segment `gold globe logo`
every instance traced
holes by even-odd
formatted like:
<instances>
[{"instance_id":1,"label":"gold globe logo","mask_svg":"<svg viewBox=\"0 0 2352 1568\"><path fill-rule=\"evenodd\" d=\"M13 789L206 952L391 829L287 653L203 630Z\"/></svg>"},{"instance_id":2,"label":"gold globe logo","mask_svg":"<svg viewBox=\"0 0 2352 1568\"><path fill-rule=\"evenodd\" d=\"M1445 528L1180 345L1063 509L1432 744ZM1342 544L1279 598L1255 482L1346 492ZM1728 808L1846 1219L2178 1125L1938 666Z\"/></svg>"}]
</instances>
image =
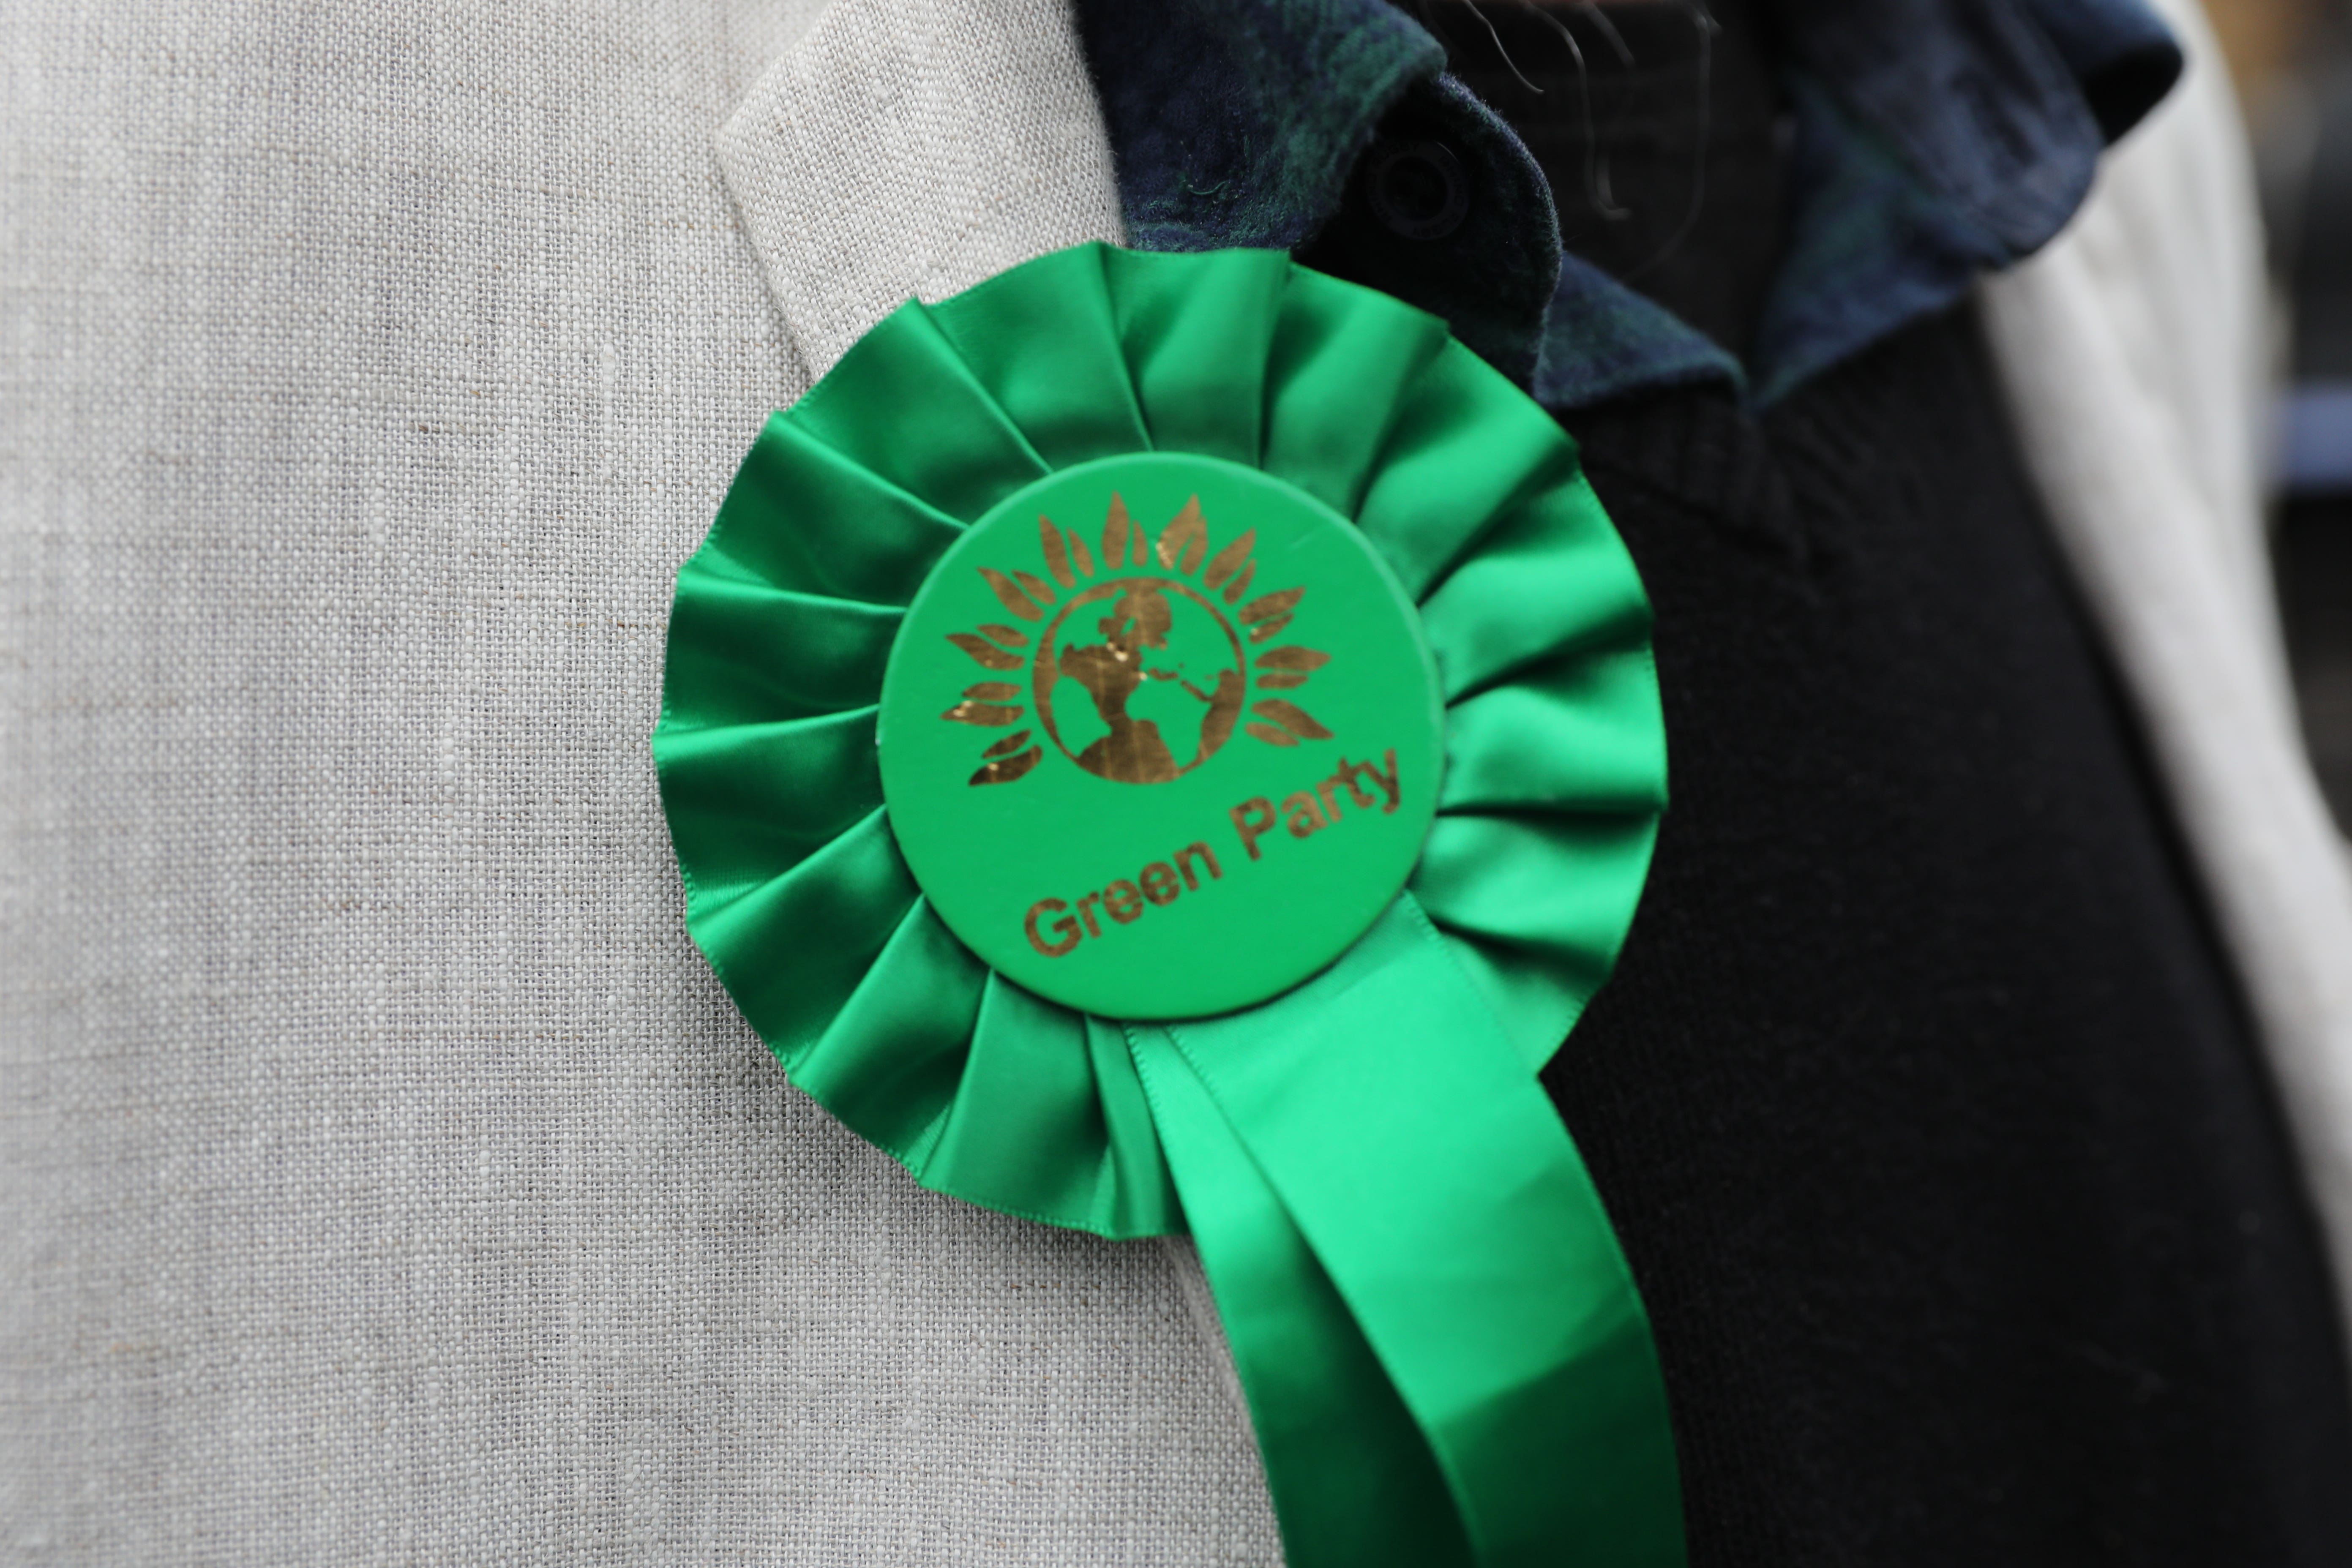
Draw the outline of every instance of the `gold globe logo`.
<instances>
[{"instance_id":1,"label":"gold globe logo","mask_svg":"<svg viewBox=\"0 0 2352 1568\"><path fill-rule=\"evenodd\" d=\"M1239 731L1260 742L1284 748L1333 733L1291 699L1251 693L1296 689L1328 661L1328 654L1297 645L1265 647L1286 629L1307 589L1292 586L1248 597L1256 572L1255 529L1214 551L1195 496L1153 541L1114 493L1097 554L1082 538L1039 517L1043 573L978 569L999 603L1021 626L988 622L948 639L994 677L968 686L943 720L988 729L1021 727L985 748L971 785L1013 783L1035 768L1049 745L1086 772L1115 783L1167 783L1204 764Z\"/></svg>"}]
</instances>

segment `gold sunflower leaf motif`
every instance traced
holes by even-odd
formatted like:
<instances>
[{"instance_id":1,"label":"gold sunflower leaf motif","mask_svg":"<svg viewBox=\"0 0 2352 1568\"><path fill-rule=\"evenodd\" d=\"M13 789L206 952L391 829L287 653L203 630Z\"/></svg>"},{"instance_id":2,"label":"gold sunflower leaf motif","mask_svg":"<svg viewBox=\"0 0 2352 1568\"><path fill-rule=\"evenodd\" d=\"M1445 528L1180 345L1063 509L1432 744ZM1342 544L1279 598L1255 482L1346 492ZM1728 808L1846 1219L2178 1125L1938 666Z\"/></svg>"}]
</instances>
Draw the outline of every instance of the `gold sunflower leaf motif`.
<instances>
[{"instance_id":1,"label":"gold sunflower leaf motif","mask_svg":"<svg viewBox=\"0 0 2352 1568\"><path fill-rule=\"evenodd\" d=\"M1157 544L1158 558L1161 566L1190 575L1198 571L1206 549L1206 531L1198 499L1196 495L1188 500L1160 536Z\"/></svg>"},{"instance_id":2,"label":"gold sunflower leaf motif","mask_svg":"<svg viewBox=\"0 0 2352 1568\"><path fill-rule=\"evenodd\" d=\"M983 727L1000 727L1013 724L1024 716L1024 707L994 704L966 700L947 710L940 716L947 721Z\"/></svg>"},{"instance_id":3,"label":"gold sunflower leaf motif","mask_svg":"<svg viewBox=\"0 0 2352 1568\"><path fill-rule=\"evenodd\" d=\"M980 567L979 572L1003 607L1019 620L1036 621L1043 618L1043 607L1004 574L992 568ZM1051 603L1050 594L1045 602Z\"/></svg>"},{"instance_id":4,"label":"gold sunflower leaf motif","mask_svg":"<svg viewBox=\"0 0 2352 1568\"><path fill-rule=\"evenodd\" d=\"M1266 642L1287 626L1292 617L1291 612L1305 594L1305 587L1295 587L1265 594L1242 606L1237 617L1250 628L1248 637L1253 644Z\"/></svg>"},{"instance_id":5,"label":"gold sunflower leaf motif","mask_svg":"<svg viewBox=\"0 0 2352 1568\"><path fill-rule=\"evenodd\" d=\"M1122 497L1115 491L1110 499L1102 541L1102 559L1107 567L1116 569L1126 563L1131 536L1136 530Z\"/></svg>"},{"instance_id":6,"label":"gold sunflower leaf motif","mask_svg":"<svg viewBox=\"0 0 2352 1568\"><path fill-rule=\"evenodd\" d=\"M1255 527L1218 548L1198 496L1192 496L1154 539L1115 492L1107 504L1099 557L1076 534L1038 515L1037 559L1045 576L1009 563L978 570L998 602L1031 629L990 621L950 639L984 668L1009 678L973 682L941 717L950 721L1002 730L1025 720L1033 703L1040 731L1023 727L985 749L968 784L985 786L1013 782L1038 767L1051 750L1099 778L1131 785L1167 783L1202 765L1239 731L1277 748L1333 737L1330 730L1291 700L1268 697L1250 708L1248 692L1295 689L1329 661L1329 654L1297 645L1273 646L1252 657L1245 647L1268 642L1289 624L1307 590L1296 586L1246 597L1256 569Z\"/></svg>"},{"instance_id":7,"label":"gold sunflower leaf motif","mask_svg":"<svg viewBox=\"0 0 2352 1568\"><path fill-rule=\"evenodd\" d=\"M1021 669L1026 661L1020 656L999 647L980 637L966 633L950 633L947 639L982 666L993 670L1012 671Z\"/></svg>"},{"instance_id":8,"label":"gold sunflower leaf motif","mask_svg":"<svg viewBox=\"0 0 2352 1568\"><path fill-rule=\"evenodd\" d=\"M1204 586L1213 591L1223 587L1234 574L1249 565L1256 539L1256 530L1252 528L1223 547L1209 562L1203 576Z\"/></svg>"},{"instance_id":9,"label":"gold sunflower leaf motif","mask_svg":"<svg viewBox=\"0 0 2352 1568\"><path fill-rule=\"evenodd\" d=\"M1289 612L1304 595L1305 590L1302 586L1266 593L1246 605L1238 611L1238 618L1246 625L1256 625L1274 616Z\"/></svg>"},{"instance_id":10,"label":"gold sunflower leaf motif","mask_svg":"<svg viewBox=\"0 0 2352 1568\"><path fill-rule=\"evenodd\" d=\"M996 761L986 763L972 774L969 782L971 786L986 786L1012 783L1023 777L1032 770L1043 757L1042 747L1032 745L1025 750Z\"/></svg>"},{"instance_id":11,"label":"gold sunflower leaf motif","mask_svg":"<svg viewBox=\"0 0 2352 1568\"><path fill-rule=\"evenodd\" d=\"M1295 703L1284 699L1265 699L1252 704L1252 711L1263 719L1271 721L1297 737L1308 740L1322 740L1333 738L1332 731Z\"/></svg>"},{"instance_id":12,"label":"gold sunflower leaf motif","mask_svg":"<svg viewBox=\"0 0 2352 1568\"><path fill-rule=\"evenodd\" d=\"M1047 568L1054 581L1066 590L1076 585L1076 577L1063 535L1048 518L1042 514L1038 518L1042 550Z\"/></svg>"},{"instance_id":13,"label":"gold sunflower leaf motif","mask_svg":"<svg viewBox=\"0 0 2352 1568\"><path fill-rule=\"evenodd\" d=\"M1290 689L1305 685L1313 673L1329 661L1329 654L1297 645L1285 645L1261 653L1255 662L1259 672L1255 682L1260 689Z\"/></svg>"}]
</instances>

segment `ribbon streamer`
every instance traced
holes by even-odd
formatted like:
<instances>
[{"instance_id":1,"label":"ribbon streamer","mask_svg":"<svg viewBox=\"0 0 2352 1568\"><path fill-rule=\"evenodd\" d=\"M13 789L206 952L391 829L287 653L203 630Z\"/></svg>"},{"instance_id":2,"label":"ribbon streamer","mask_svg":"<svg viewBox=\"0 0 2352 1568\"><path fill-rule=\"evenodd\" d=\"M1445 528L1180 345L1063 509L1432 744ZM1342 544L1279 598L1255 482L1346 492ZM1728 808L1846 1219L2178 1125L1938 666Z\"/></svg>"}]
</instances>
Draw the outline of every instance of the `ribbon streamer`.
<instances>
[{"instance_id":1,"label":"ribbon streamer","mask_svg":"<svg viewBox=\"0 0 2352 1568\"><path fill-rule=\"evenodd\" d=\"M1138 1060L1165 1124L1182 1126L1175 1173L1252 1401L1294 1568L1327 1563L1669 1563L1681 1562L1678 1483L1664 1398L1639 1299L1596 1194L1555 1113L1408 895L1339 965L1269 1006L1200 1024L1163 1026L1179 1059L1138 1037ZM1423 1441L1410 1444L1395 1420L1400 1401ZM1433 1046L1444 1053L1445 1071L1426 1069ZM1392 1393L1364 1387L1377 1369ZM1351 1539L1372 1523L1387 1539Z\"/></svg>"}]
</instances>

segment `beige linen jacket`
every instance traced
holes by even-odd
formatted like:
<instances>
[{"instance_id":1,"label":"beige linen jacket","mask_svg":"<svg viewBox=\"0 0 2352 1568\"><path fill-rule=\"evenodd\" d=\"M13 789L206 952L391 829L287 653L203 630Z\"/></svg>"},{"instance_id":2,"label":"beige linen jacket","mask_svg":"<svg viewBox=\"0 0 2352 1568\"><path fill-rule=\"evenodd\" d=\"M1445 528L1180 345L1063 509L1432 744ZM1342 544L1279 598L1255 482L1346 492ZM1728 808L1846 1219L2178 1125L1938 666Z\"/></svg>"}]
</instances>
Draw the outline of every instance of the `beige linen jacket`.
<instances>
[{"instance_id":1,"label":"beige linen jacket","mask_svg":"<svg viewBox=\"0 0 2352 1568\"><path fill-rule=\"evenodd\" d=\"M908 293L935 299L1044 249L1120 232L1107 147L1064 0L446 0L328 8L283 0L22 0L9 11L0 85L0 1564L1273 1563L1279 1547L1231 1375L1183 1252L1064 1235L932 1197L792 1091L688 943L649 759L669 590L758 424ZM2221 392L2142 352L2187 300L2250 286L2237 163L2200 165L2201 229L2161 210L2224 105L2209 92L2135 142L2153 194L2096 205L2081 235L1996 294L1993 316L2061 530L2144 706L2341 1237L2351 1234L2352 897L2286 721L2263 615L2250 467L2210 449L2213 414L2248 418L2241 321L2200 328Z\"/></svg>"}]
</instances>

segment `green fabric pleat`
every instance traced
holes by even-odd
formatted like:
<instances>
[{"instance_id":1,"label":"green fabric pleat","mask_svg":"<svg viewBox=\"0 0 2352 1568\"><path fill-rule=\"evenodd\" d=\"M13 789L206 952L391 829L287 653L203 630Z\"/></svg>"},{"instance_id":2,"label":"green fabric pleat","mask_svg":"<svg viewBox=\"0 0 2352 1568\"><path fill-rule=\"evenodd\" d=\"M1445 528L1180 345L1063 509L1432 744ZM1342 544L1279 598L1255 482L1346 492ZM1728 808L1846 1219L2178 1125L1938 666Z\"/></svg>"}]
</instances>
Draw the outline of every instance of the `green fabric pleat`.
<instances>
[{"instance_id":1,"label":"green fabric pleat","mask_svg":"<svg viewBox=\"0 0 2352 1568\"><path fill-rule=\"evenodd\" d=\"M1186 1228L1170 1150L1160 1131L1161 1121L1147 1091L1142 1062L1133 1055L1127 1035L1118 1026L1089 1016L1087 1020L1089 1047L1102 1100L1108 1142L1103 1181L1104 1224L1083 1227L1111 1237L1137 1237L1181 1233Z\"/></svg>"},{"instance_id":2,"label":"green fabric pleat","mask_svg":"<svg viewBox=\"0 0 2352 1568\"><path fill-rule=\"evenodd\" d=\"M1108 1122L1101 1112L1084 1019L992 974L983 996L967 1068L937 1142L925 1163L925 1178L961 1197L1002 1211L1033 1217L1098 1212Z\"/></svg>"},{"instance_id":3,"label":"green fabric pleat","mask_svg":"<svg viewBox=\"0 0 2352 1568\"><path fill-rule=\"evenodd\" d=\"M1599 812L1613 816L1637 816L1664 807L1657 783L1663 774L1662 738L1654 727L1641 722L1643 696L1655 686L1654 667L1645 647L1636 646L1555 659L1524 672L1520 679L1452 704L1448 710L1448 760L1441 808L1453 813L1518 809Z\"/></svg>"},{"instance_id":4,"label":"green fabric pleat","mask_svg":"<svg viewBox=\"0 0 2352 1568\"><path fill-rule=\"evenodd\" d=\"M809 1045L818 1040L859 989L873 983L870 971L903 917L919 895L877 806L853 827L802 860L788 872L729 889L727 877L748 877L750 869L734 861L712 861L709 874L680 858L688 892L690 931L746 1017L790 1069Z\"/></svg>"},{"instance_id":5,"label":"green fabric pleat","mask_svg":"<svg viewBox=\"0 0 2352 1568\"><path fill-rule=\"evenodd\" d=\"M1278 322L1287 277L1261 260L1262 252L1229 251L1203 254L1192 268L1171 268L1141 252L1100 251L1117 300L1122 344L1154 450L1188 451L1256 467L1260 458L1268 345Z\"/></svg>"},{"instance_id":6,"label":"green fabric pleat","mask_svg":"<svg viewBox=\"0 0 2352 1568\"><path fill-rule=\"evenodd\" d=\"M1424 633L1438 654L1449 703L1571 650L1646 640L1650 612L1639 581L1591 491L1580 476L1551 495L1512 509L1487 532L1475 554L1463 562L1422 602Z\"/></svg>"},{"instance_id":7,"label":"green fabric pleat","mask_svg":"<svg viewBox=\"0 0 2352 1568\"><path fill-rule=\"evenodd\" d=\"M815 441L931 509L969 524L1004 495L1051 472L1050 467L923 309L915 308L892 316L899 330L866 338L788 416ZM912 410L922 410L922 438L907 440L905 420Z\"/></svg>"},{"instance_id":8,"label":"green fabric pleat","mask_svg":"<svg viewBox=\"0 0 2352 1568\"><path fill-rule=\"evenodd\" d=\"M711 575L698 587L698 607L707 636L673 651L668 678L709 693L699 716L706 725L757 723L817 716L876 704L879 698L879 674L902 618L901 609L793 591L763 582L741 582Z\"/></svg>"},{"instance_id":9,"label":"green fabric pleat","mask_svg":"<svg viewBox=\"0 0 2352 1568\"><path fill-rule=\"evenodd\" d=\"M1642 584L1557 423L1421 312L1261 251L1151 256L1088 245L1034 259L939 305L908 304L868 333L804 399L761 430L702 547L679 571L655 753L695 942L798 1086L934 1190L1006 1213L1119 1238L1191 1232L1201 1252L1249 1403L1290 1563L1299 1568L1545 1563L1669 1568L1682 1561L1679 1491L1663 1384L1637 1290L1573 1143L1534 1078L1608 975L1638 903L1666 793L1664 736ZM901 615L960 531L1034 481L1082 462L1144 450L1205 454L1256 467L1352 519L1415 601L1448 706L1439 811L1405 893L1338 963L1274 1001L1220 1017L1152 1026L1086 1016L1029 994L988 969L931 912L892 838L875 757L875 702Z\"/></svg>"},{"instance_id":10,"label":"green fabric pleat","mask_svg":"<svg viewBox=\"0 0 2352 1568\"><path fill-rule=\"evenodd\" d=\"M1556 424L1474 356L1450 343L1412 384L1396 409L1379 468L1353 514L1416 600L1424 600L1456 564L1484 554L1483 543L1517 500L1536 499L1551 483L1581 486L1575 449Z\"/></svg>"},{"instance_id":11,"label":"green fabric pleat","mask_svg":"<svg viewBox=\"0 0 2352 1568\"><path fill-rule=\"evenodd\" d=\"M954 938L919 899L908 906L859 985L817 1039L787 1062L796 1083L871 1142L920 1172L962 1078L990 971Z\"/></svg>"},{"instance_id":12,"label":"green fabric pleat","mask_svg":"<svg viewBox=\"0 0 2352 1568\"><path fill-rule=\"evenodd\" d=\"M1333 300L1321 309L1289 309L1283 312L1267 371L1271 402L1266 421L1265 466L1346 517L1358 517L1366 493L1391 445L1397 414L1409 389L1426 374L1450 341L1441 322L1416 312L1381 313L1370 319ZM1395 567L1398 553L1384 547L1384 554ZM1407 588L1419 592L1419 584L1408 574Z\"/></svg>"},{"instance_id":13,"label":"green fabric pleat","mask_svg":"<svg viewBox=\"0 0 2352 1568\"><path fill-rule=\"evenodd\" d=\"M730 488L707 541L680 572L680 597L701 593L715 580L753 583L861 604L905 606L950 543L963 524L824 444L791 415L772 416ZM686 627L718 653L727 646L700 630L699 604ZM793 517L789 530L773 526L776 517ZM673 616L671 647L677 649L679 622ZM680 690L666 679L666 695L674 698ZM701 700L701 686L685 688Z\"/></svg>"},{"instance_id":14,"label":"green fabric pleat","mask_svg":"<svg viewBox=\"0 0 2352 1568\"><path fill-rule=\"evenodd\" d=\"M799 859L841 836L882 801L875 761L876 709L861 708L808 718L704 728L676 736L669 751L667 788L684 809L688 830L672 837L680 855L715 860L722 857L755 866Z\"/></svg>"},{"instance_id":15,"label":"green fabric pleat","mask_svg":"<svg viewBox=\"0 0 2352 1568\"><path fill-rule=\"evenodd\" d=\"M1655 823L1614 816L1455 814L1438 817L1410 888L1433 922L1458 943L1455 958L1476 979L1533 1071L1547 1061L1609 973L1604 940L1624 915L1606 879L1645 871L1655 840Z\"/></svg>"},{"instance_id":16,"label":"green fabric pleat","mask_svg":"<svg viewBox=\"0 0 2352 1568\"><path fill-rule=\"evenodd\" d=\"M1123 349L1118 310L1101 263L1044 268L1017 268L991 279L959 298L963 307L931 317L978 381L1044 461L1055 468L1077 465L1110 452L1151 449L1152 440ZM1051 342L1057 352L1040 355L1036 345Z\"/></svg>"}]
</instances>

